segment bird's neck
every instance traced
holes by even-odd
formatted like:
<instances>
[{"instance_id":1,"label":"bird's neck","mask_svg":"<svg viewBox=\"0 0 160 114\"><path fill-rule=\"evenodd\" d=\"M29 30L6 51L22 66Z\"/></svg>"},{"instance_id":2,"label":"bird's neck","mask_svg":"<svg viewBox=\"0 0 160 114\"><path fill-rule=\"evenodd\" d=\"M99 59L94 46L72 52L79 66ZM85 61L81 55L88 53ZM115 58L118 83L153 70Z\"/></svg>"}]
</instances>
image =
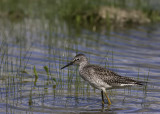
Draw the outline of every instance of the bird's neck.
<instances>
[{"instance_id":1,"label":"bird's neck","mask_svg":"<svg viewBox=\"0 0 160 114\"><path fill-rule=\"evenodd\" d=\"M89 64L88 62L82 62L81 64L80 62L79 70L82 70L85 66Z\"/></svg>"}]
</instances>

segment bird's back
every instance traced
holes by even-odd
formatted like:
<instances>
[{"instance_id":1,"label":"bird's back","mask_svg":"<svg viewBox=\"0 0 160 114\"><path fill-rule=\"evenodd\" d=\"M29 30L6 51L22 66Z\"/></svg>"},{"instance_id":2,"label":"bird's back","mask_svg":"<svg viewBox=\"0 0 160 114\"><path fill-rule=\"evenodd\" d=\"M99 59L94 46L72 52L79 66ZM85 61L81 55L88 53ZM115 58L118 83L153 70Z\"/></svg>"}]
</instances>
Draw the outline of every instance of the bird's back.
<instances>
[{"instance_id":1,"label":"bird's back","mask_svg":"<svg viewBox=\"0 0 160 114\"><path fill-rule=\"evenodd\" d=\"M90 83L91 81L94 85L97 84L95 85L99 84L99 86L105 85L106 84L109 89L109 85L111 88L125 86L137 85L141 85L143 84L139 81L134 80L128 77L121 76L116 73L105 68L97 65L85 65L87 66L83 67L84 68L80 70L80 74L84 80L88 81Z\"/></svg>"}]
</instances>

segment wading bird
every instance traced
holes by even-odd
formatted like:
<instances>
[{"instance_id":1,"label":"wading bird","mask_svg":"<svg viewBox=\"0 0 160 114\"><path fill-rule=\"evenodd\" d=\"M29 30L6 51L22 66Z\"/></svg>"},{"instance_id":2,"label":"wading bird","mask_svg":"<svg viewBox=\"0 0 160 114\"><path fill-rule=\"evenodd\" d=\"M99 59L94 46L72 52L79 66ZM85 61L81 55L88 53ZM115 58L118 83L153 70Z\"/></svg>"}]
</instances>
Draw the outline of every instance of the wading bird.
<instances>
[{"instance_id":1,"label":"wading bird","mask_svg":"<svg viewBox=\"0 0 160 114\"><path fill-rule=\"evenodd\" d=\"M89 63L87 57L83 54L77 54L72 61L60 69L64 69L64 68L69 66L75 64L79 65L79 73L82 78L86 81L93 87L97 89L101 90L102 102L102 106L104 106L104 102L103 91L108 101L108 104L111 105L111 102L108 96L107 95L106 89L118 88L123 87L137 85L143 85L144 82L140 81L137 81L132 79L128 77L121 76L118 74L105 68L98 65L94 65Z\"/></svg>"}]
</instances>

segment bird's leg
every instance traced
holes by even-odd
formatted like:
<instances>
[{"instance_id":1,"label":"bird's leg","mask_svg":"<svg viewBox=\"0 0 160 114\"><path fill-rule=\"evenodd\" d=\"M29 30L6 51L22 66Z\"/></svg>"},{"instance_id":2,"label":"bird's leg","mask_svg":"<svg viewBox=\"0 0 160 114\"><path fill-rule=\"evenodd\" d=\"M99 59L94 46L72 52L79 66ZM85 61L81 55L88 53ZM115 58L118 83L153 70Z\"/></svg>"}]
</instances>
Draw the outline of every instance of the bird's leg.
<instances>
[{"instance_id":1,"label":"bird's leg","mask_svg":"<svg viewBox=\"0 0 160 114\"><path fill-rule=\"evenodd\" d=\"M111 102L108 96L107 95L106 91L104 91L106 98L107 96L108 104L111 105Z\"/></svg>"},{"instance_id":2,"label":"bird's leg","mask_svg":"<svg viewBox=\"0 0 160 114\"><path fill-rule=\"evenodd\" d=\"M104 107L104 102L103 91L101 90L102 102L102 107Z\"/></svg>"}]
</instances>

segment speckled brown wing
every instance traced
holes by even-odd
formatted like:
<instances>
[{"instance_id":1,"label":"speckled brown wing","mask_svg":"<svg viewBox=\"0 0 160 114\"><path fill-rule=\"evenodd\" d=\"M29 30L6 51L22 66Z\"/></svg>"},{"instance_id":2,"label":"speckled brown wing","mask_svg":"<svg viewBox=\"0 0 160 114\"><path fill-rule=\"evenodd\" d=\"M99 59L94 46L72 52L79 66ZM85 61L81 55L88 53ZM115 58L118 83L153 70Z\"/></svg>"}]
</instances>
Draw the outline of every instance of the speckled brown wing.
<instances>
[{"instance_id":1,"label":"speckled brown wing","mask_svg":"<svg viewBox=\"0 0 160 114\"><path fill-rule=\"evenodd\" d=\"M139 81L137 81L127 77L121 76L114 72L106 69L106 68L100 66L94 65L88 65L83 69L86 69L84 70L90 74L87 75L91 77L90 78L98 77L97 78L97 79L101 79L102 81L113 87L115 86L115 87L119 86L123 86L136 85L141 85L143 84Z\"/></svg>"}]
</instances>

